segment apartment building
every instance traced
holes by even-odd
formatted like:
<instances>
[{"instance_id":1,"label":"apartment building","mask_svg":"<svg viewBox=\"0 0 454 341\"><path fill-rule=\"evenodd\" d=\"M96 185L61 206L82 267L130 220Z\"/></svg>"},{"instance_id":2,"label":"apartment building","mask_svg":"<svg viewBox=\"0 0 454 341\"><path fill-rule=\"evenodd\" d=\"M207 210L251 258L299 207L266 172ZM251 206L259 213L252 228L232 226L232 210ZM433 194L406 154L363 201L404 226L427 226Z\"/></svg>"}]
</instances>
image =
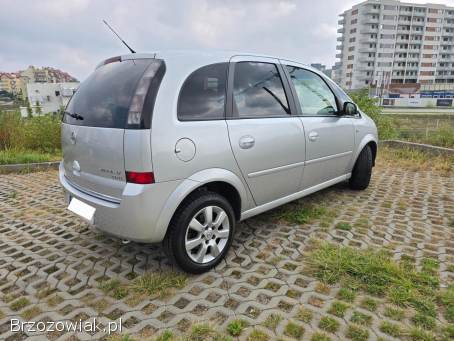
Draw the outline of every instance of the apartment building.
<instances>
[{"instance_id":1,"label":"apartment building","mask_svg":"<svg viewBox=\"0 0 454 341\"><path fill-rule=\"evenodd\" d=\"M21 77L27 79L27 83L58 83L73 82L78 81L66 72L56 69L49 67L38 68L33 66L29 66L28 68L19 72Z\"/></svg>"},{"instance_id":2,"label":"apartment building","mask_svg":"<svg viewBox=\"0 0 454 341\"><path fill-rule=\"evenodd\" d=\"M440 4L419 4L407 3L394 0L368 0L354 6L340 15L338 34L342 34L337 39L340 43L337 47L337 60L333 73L334 79L342 86L347 89L357 89L370 86L384 87L396 83L406 84L411 83L429 84L454 83L454 7L450 7Z\"/></svg>"}]
</instances>

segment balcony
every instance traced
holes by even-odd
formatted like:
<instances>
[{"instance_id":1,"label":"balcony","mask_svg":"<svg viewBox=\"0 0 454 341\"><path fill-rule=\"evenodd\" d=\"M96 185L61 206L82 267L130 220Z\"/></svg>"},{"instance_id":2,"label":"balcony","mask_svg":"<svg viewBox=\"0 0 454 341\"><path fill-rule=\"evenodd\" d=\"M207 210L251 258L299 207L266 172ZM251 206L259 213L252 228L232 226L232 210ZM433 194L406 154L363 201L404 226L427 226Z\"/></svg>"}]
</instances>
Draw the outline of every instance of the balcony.
<instances>
[{"instance_id":1,"label":"balcony","mask_svg":"<svg viewBox=\"0 0 454 341\"><path fill-rule=\"evenodd\" d=\"M372 34L377 33L379 32L378 28L366 28L362 30L360 30L360 34Z\"/></svg>"},{"instance_id":2,"label":"balcony","mask_svg":"<svg viewBox=\"0 0 454 341\"><path fill-rule=\"evenodd\" d=\"M359 51L361 53L365 53L376 52L377 48L360 48Z\"/></svg>"},{"instance_id":3,"label":"balcony","mask_svg":"<svg viewBox=\"0 0 454 341\"><path fill-rule=\"evenodd\" d=\"M337 33L344 33L345 31L345 29L343 28L339 28L337 31Z\"/></svg>"},{"instance_id":4,"label":"balcony","mask_svg":"<svg viewBox=\"0 0 454 341\"><path fill-rule=\"evenodd\" d=\"M344 25L345 23L345 19L342 19L338 21L338 25Z\"/></svg>"},{"instance_id":5,"label":"balcony","mask_svg":"<svg viewBox=\"0 0 454 341\"><path fill-rule=\"evenodd\" d=\"M374 9L373 7L369 7L364 10L365 15L366 14L379 14L380 12L380 8L376 8Z\"/></svg>"},{"instance_id":6,"label":"balcony","mask_svg":"<svg viewBox=\"0 0 454 341\"><path fill-rule=\"evenodd\" d=\"M379 18L377 18L367 17L361 21L361 24L378 24L379 22Z\"/></svg>"},{"instance_id":7,"label":"balcony","mask_svg":"<svg viewBox=\"0 0 454 341\"><path fill-rule=\"evenodd\" d=\"M337 41L342 42L344 38L342 37L344 36L339 36L341 37L337 37Z\"/></svg>"},{"instance_id":8,"label":"balcony","mask_svg":"<svg viewBox=\"0 0 454 341\"><path fill-rule=\"evenodd\" d=\"M339 53L334 56L337 58L342 59L343 55L343 53Z\"/></svg>"}]
</instances>

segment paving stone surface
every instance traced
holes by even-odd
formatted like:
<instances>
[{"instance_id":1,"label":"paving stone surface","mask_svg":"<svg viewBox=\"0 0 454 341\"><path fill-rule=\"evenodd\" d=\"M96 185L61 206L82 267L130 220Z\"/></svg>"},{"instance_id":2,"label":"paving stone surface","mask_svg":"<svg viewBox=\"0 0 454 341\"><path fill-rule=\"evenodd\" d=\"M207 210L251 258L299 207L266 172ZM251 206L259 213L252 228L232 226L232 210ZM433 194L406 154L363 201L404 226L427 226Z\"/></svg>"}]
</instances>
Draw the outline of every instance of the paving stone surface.
<instances>
[{"instance_id":1,"label":"paving stone surface","mask_svg":"<svg viewBox=\"0 0 454 341\"><path fill-rule=\"evenodd\" d=\"M320 332L320 321L329 317L338 322L334 332L323 332L333 340L343 340L355 310L366 314L370 340L393 339L379 330L379 323L385 319L384 313L387 303L382 298L373 298L378 305L375 311L366 310L363 303L367 296L360 294L350 304L343 319L328 313L332 303L337 300L338 286L324 286L306 273L304 264L309 239L316 238L360 248L389 248L397 261L404 255L415 258L417 267L424 256L438 259L441 286L454 283L454 178L429 171L417 171L401 168L387 168L379 165L375 170L370 188L362 192L351 191L344 183L286 206L285 210L291 210L303 203L313 203L332 212L330 219L320 219L302 224L292 224L276 217L276 210L238 224L233 246L226 259L214 271L198 276L190 276L184 288L175 290L165 298L131 295L117 299L99 289L99 284L108 279L117 279L122 283L130 283L134 278L145 273L172 270L160 246L131 243L127 245L92 230L83 222L66 210L56 171L0 175L0 339L17 340L26 338L35 339L79 340L105 338L103 331L87 332L10 333L10 320L15 317L25 321L57 321L97 319L102 326L121 317L123 323L123 332L141 338L155 336L165 328L184 333L195 323L206 321L224 331L231 319L242 318L251 325L239 338L246 339L254 327L272 338L289 338L284 329L290 321L304 328L303 339L310 340L314 333ZM265 321L273 314L282 316L273 327ZM300 312L302 307L312 313L312 319L305 318ZM337 228L341 222L348 223L352 229L344 230ZM411 324L407 315L399 324Z\"/></svg>"}]
</instances>

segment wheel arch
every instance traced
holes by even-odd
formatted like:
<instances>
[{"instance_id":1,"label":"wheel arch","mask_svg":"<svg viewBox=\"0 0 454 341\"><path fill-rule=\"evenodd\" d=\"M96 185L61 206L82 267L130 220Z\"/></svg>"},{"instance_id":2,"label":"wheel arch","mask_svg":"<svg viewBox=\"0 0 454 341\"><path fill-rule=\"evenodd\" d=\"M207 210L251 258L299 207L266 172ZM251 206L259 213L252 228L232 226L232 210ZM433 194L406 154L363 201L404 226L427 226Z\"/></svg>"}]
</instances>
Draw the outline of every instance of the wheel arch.
<instances>
[{"instance_id":1,"label":"wheel arch","mask_svg":"<svg viewBox=\"0 0 454 341\"><path fill-rule=\"evenodd\" d=\"M190 199L190 196L196 192L206 190L215 192L225 197L232 206L235 214L235 218L239 220L241 216L241 212L246 209L248 202L248 197L246 189L239 177L230 171L223 169L208 169L199 172L184 180L169 197L166 202L158 219L156 226L156 230L161 240L165 237L170 222L174 214L185 201Z\"/></svg>"},{"instance_id":2,"label":"wheel arch","mask_svg":"<svg viewBox=\"0 0 454 341\"><path fill-rule=\"evenodd\" d=\"M373 158L373 166L375 166L375 162L378 150L378 142L376 138L376 137L371 134L369 134L364 136L360 143L359 143L351 162L350 169L354 169L353 168L357 160L359 155L363 149L367 146L370 146L372 152Z\"/></svg>"}]
</instances>

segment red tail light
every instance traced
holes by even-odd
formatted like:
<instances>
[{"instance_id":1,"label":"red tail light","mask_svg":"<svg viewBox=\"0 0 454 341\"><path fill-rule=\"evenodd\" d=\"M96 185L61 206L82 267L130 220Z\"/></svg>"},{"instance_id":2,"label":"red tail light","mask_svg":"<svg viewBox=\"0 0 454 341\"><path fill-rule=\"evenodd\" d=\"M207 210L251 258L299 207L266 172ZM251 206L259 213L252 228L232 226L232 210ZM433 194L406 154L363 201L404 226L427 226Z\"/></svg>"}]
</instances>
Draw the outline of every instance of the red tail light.
<instances>
[{"instance_id":1,"label":"red tail light","mask_svg":"<svg viewBox=\"0 0 454 341\"><path fill-rule=\"evenodd\" d=\"M127 171L126 174L126 178L127 182L131 183L140 184L151 184L155 182L154 176L153 172L139 172Z\"/></svg>"}]
</instances>

